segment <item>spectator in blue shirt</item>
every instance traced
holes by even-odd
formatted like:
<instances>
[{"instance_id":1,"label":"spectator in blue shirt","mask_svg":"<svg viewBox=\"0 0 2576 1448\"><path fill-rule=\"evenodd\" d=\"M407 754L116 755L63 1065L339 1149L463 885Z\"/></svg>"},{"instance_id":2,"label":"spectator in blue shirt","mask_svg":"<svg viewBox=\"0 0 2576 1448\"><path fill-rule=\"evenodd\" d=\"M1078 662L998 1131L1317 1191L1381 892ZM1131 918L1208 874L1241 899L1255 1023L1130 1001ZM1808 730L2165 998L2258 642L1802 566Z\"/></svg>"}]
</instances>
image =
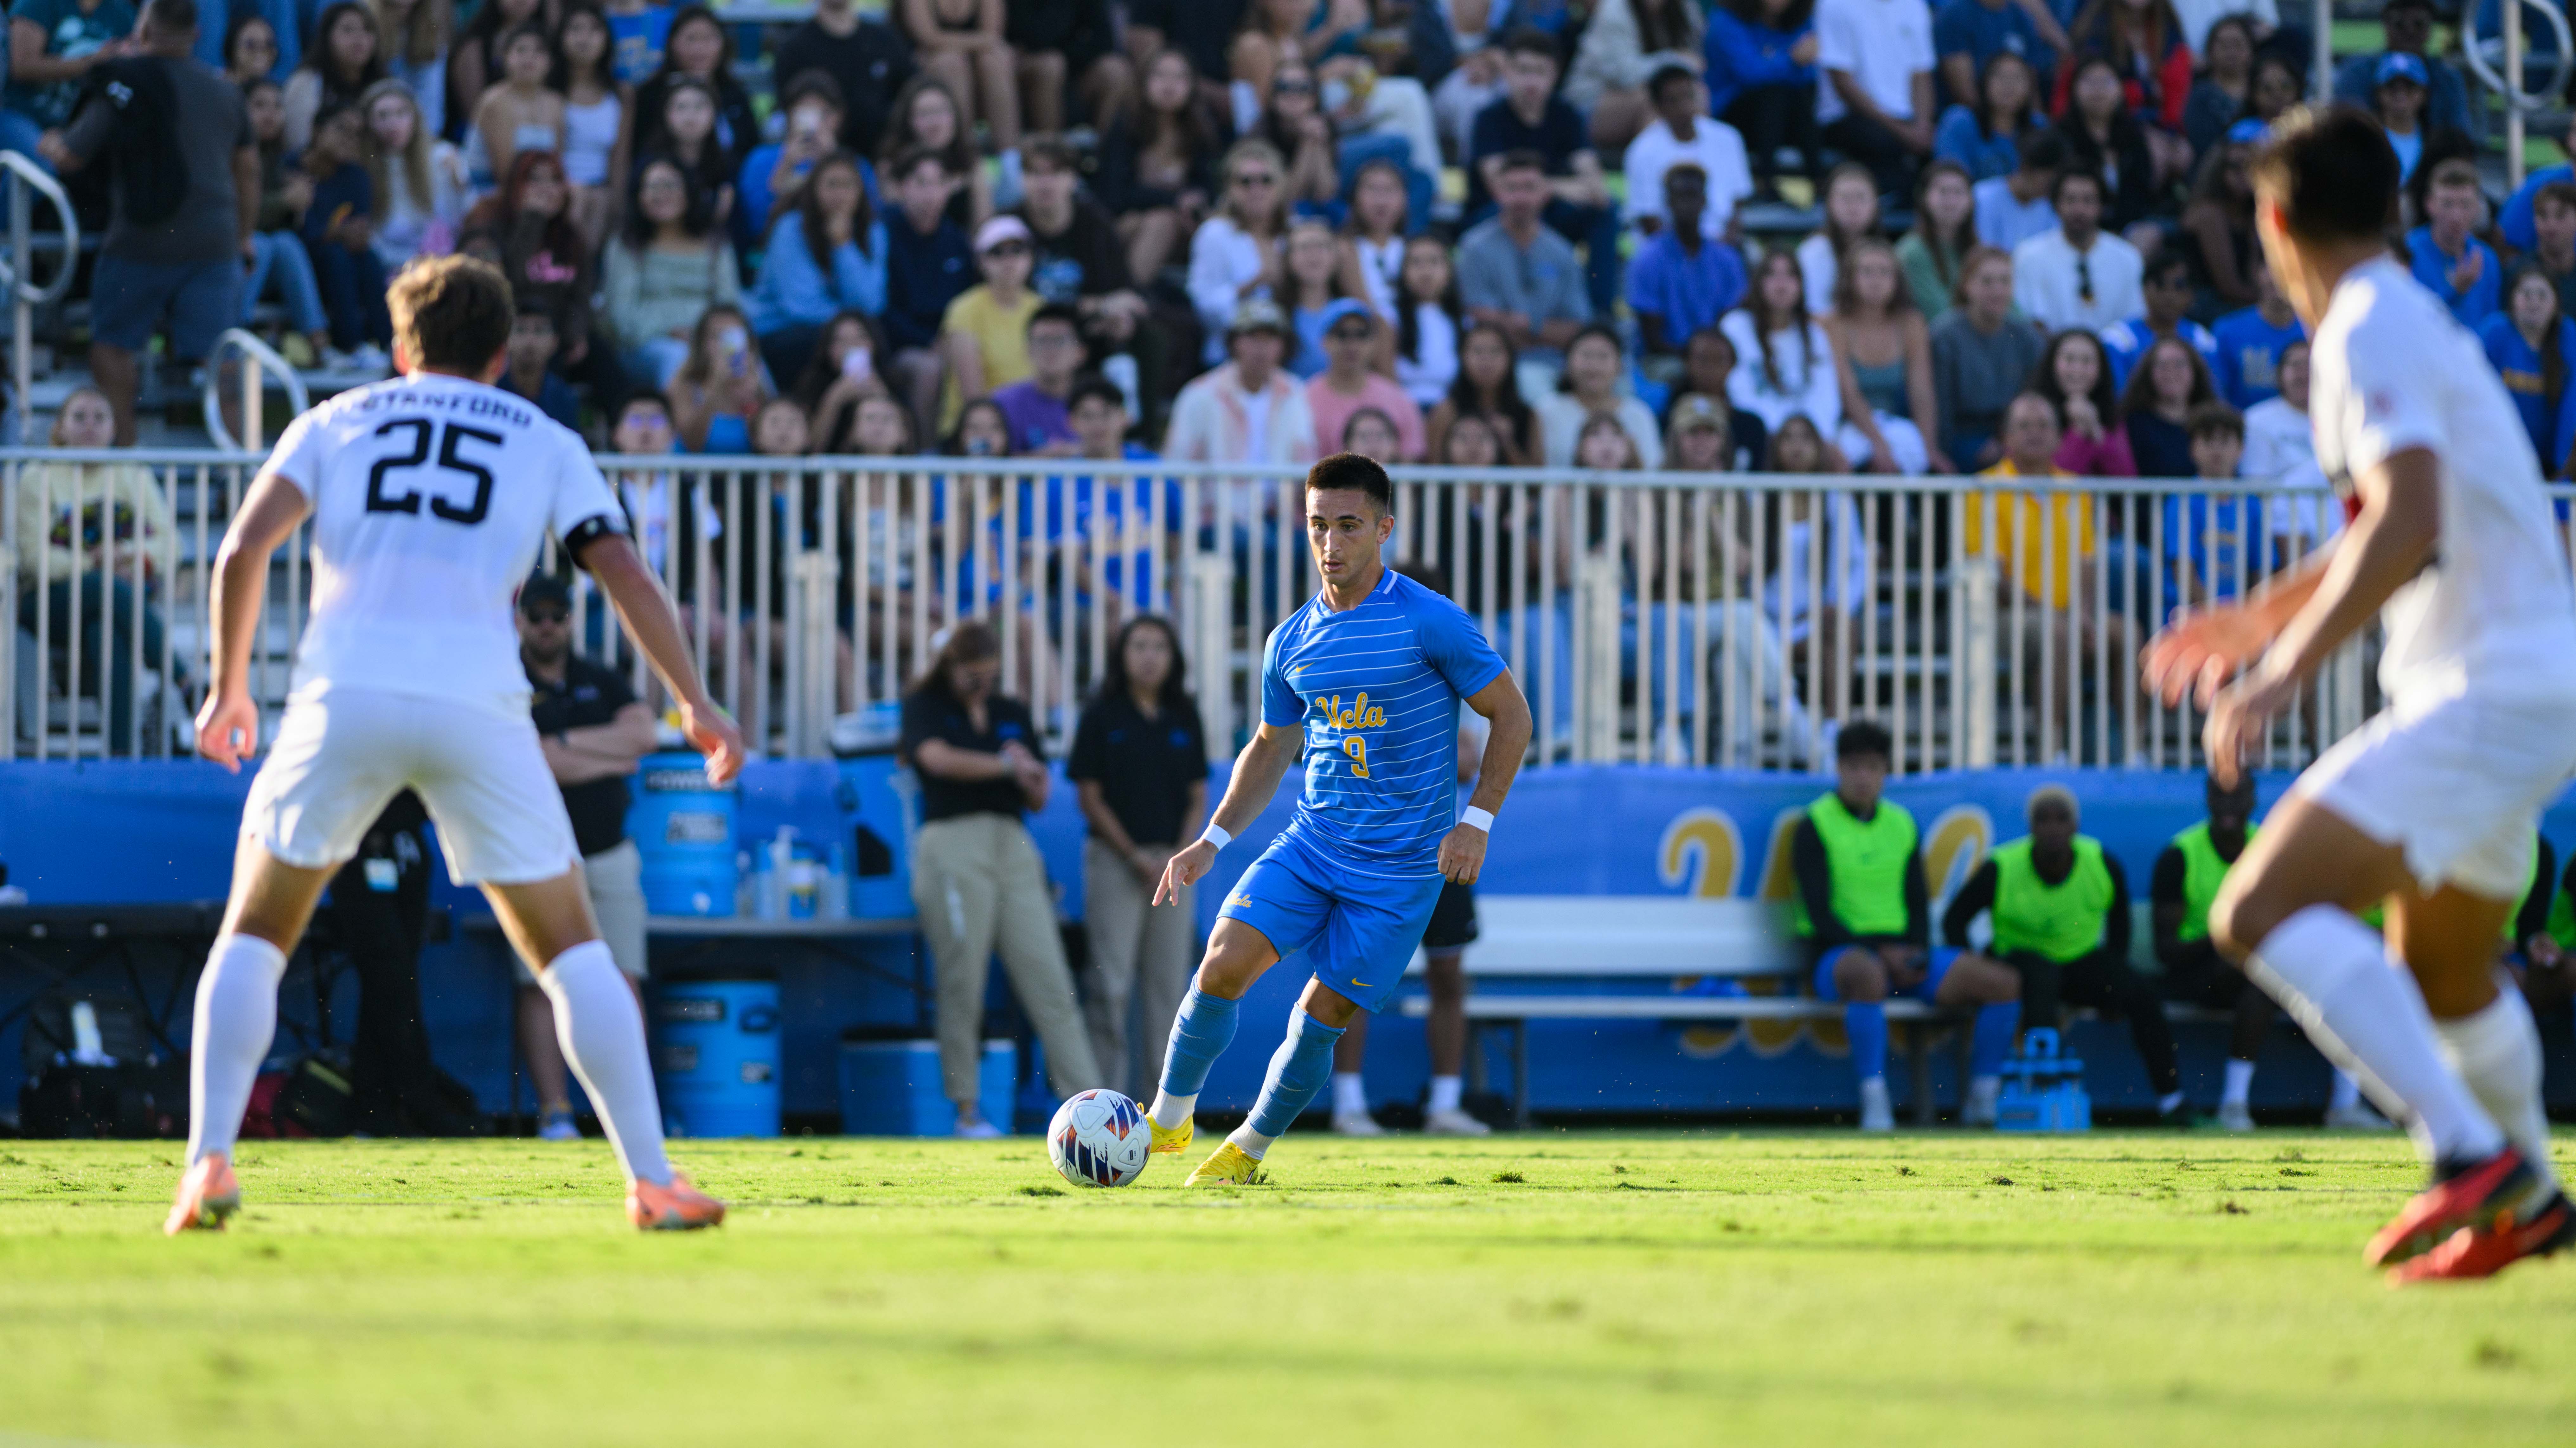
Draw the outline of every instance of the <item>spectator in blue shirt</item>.
<instances>
[{"instance_id":1,"label":"spectator in blue shirt","mask_svg":"<svg viewBox=\"0 0 2576 1448\"><path fill-rule=\"evenodd\" d=\"M810 70L786 82L777 110L785 119L783 139L758 145L745 159L736 180L731 232L739 251L748 254L757 251L769 227L777 200L792 194L817 163L837 149L845 114L840 88L827 72ZM873 179L863 160L861 168L871 202L877 200Z\"/></svg>"},{"instance_id":2,"label":"spectator in blue shirt","mask_svg":"<svg viewBox=\"0 0 2576 1448\"><path fill-rule=\"evenodd\" d=\"M2104 328L2101 337L2112 365L2115 388L2125 388L2131 369L2156 340L2176 335L2189 344L2215 373L2218 363L2218 344L2212 332L2185 316L2194 298L2191 270L2186 258L2167 250L2148 265L2142 280L2143 314Z\"/></svg>"},{"instance_id":3,"label":"spectator in blue shirt","mask_svg":"<svg viewBox=\"0 0 2576 1448\"><path fill-rule=\"evenodd\" d=\"M1759 197L1777 201L1777 153L1792 147L1800 157L1797 175L1821 177L1821 142L1815 111L1818 42L1812 23L1814 0L1724 0L1710 8L1704 48L1711 112L1733 126L1744 137Z\"/></svg>"},{"instance_id":4,"label":"spectator in blue shirt","mask_svg":"<svg viewBox=\"0 0 2576 1448\"><path fill-rule=\"evenodd\" d=\"M2304 328L2258 255L2253 266L2258 305L2220 317L2211 330L2218 350L2214 371L2222 398L2243 412L2278 395L2278 369L2284 349L2305 337Z\"/></svg>"},{"instance_id":5,"label":"spectator in blue shirt","mask_svg":"<svg viewBox=\"0 0 2576 1448\"><path fill-rule=\"evenodd\" d=\"M1977 181L1972 188L1974 218L1978 242L2009 254L2021 241L2059 229L2051 198L2058 173L2070 163L2068 148L2055 129L2026 129L2016 143L2018 162L2011 172Z\"/></svg>"},{"instance_id":6,"label":"spectator in blue shirt","mask_svg":"<svg viewBox=\"0 0 2576 1448\"><path fill-rule=\"evenodd\" d=\"M1506 155L1527 151L1541 157L1550 195L1542 218L1552 231L1585 248L1585 269L1593 312L1604 315L1614 308L1617 295L1619 226L1583 116L1555 91L1561 70L1555 41L1540 32L1516 31L1507 44L1505 96L1476 116L1470 148L1468 217L1471 225L1493 211L1493 182Z\"/></svg>"},{"instance_id":7,"label":"spectator in blue shirt","mask_svg":"<svg viewBox=\"0 0 2576 1448\"><path fill-rule=\"evenodd\" d=\"M1673 222L1645 245L1629 267L1627 299L1638 320L1643 351L1650 358L1669 358L1672 371L1679 372L1682 348L1693 333L1714 324L1740 301L1746 286L1746 271L1739 252L1725 243L1704 238L1700 222L1706 207L1707 178L1702 167L1692 162L1678 162L1664 173L1666 205Z\"/></svg>"},{"instance_id":8,"label":"spectator in blue shirt","mask_svg":"<svg viewBox=\"0 0 2576 1448\"><path fill-rule=\"evenodd\" d=\"M798 205L776 217L758 277L744 302L765 354L782 376L799 376L822 328L844 309L873 315L886 309L889 256L887 229L874 215L854 159L840 151L820 161L798 195Z\"/></svg>"},{"instance_id":9,"label":"spectator in blue shirt","mask_svg":"<svg viewBox=\"0 0 2576 1448\"><path fill-rule=\"evenodd\" d=\"M2177 494L2164 499L2162 535L2166 609L2199 605L2236 596L2244 584L2268 573L2264 540L2265 500L2247 494ZM2233 481L2238 475L2245 444L2245 419L2223 402L2211 401L2192 408L2188 416L2189 450L2198 478Z\"/></svg>"},{"instance_id":10,"label":"spectator in blue shirt","mask_svg":"<svg viewBox=\"0 0 2576 1448\"><path fill-rule=\"evenodd\" d=\"M319 284L335 351L359 354L362 366L381 366L382 349L391 343L391 322L386 301L387 279L372 245L373 188L366 168L360 163L362 122L356 106L344 104L323 111L301 162L313 179L312 197L305 211L302 233Z\"/></svg>"},{"instance_id":11,"label":"spectator in blue shirt","mask_svg":"<svg viewBox=\"0 0 2576 1448\"><path fill-rule=\"evenodd\" d=\"M2562 477L2572 444L2576 444L2576 388L2569 387L2568 364L2576 355L2576 324L2560 312L2556 289L2544 273L2528 265L2516 270L2507 308L2486 319L2479 331L2487 353L2513 399L2546 477Z\"/></svg>"},{"instance_id":12,"label":"spectator in blue shirt","mask_svg":"<svg viewBox=\"0 0 2576 1448\"><path fill-rule=\"evenodd\" d=\"M569 384L548 369L558 344L551 312L541 304L521 303L508 343L508 370L501 385L535 404L546 416L568 428L579 430L579 399Z\"/></svg>"},{"instance_id":13,"label":"spectator in blue shirt","mask_svg":"<svg viewBox=\"0 0 2576 1448\"><path fill-rule=\"evenodd\" d=\"M2054 16L2037 0L1947 0L1935 10L1933 37L1946 102L1975 107L1980 95L1980 75L1995 56L2007 54L2019 57L2037 71L2051 69L2055 54L2067 48L2067 37Z\"/></svg>"},{"instance_id":14,"label":"spectator in blue shirt","mask_svg":"<svg viewBox=\"0 0 2576 1448\"><path fill-rule=\"evenodd\" d=\"M2492 250L2470 233L2483 203L2475 164L2456 158L2436 165L2427 188L2423 213L2429 218L2406 236L2413 275L2447 305L2457 319L2474 331L2500 307L2501 285L2498 260Z\"/></svg>"},{"instance_id":15,"label":"spectator in blue shirt","mask_svg":"<svg viewBox=\"0 0 2576 1448\"><path fill-rule=\"evenodd\" d=\"M2458 72L2445 62L2426 55L2435 19L2434 0L2387 0L2381 12L2385 48L2381 51L2350 57L2337 68L2334 87L2335 100L2368 109L2380 78L2380 62L2391 53L2418 57L2426 67L2427 107L2424 119L2429 126L2467 131L2471 122L2465 87Z\"/></svg>"},{"instance_id":16,"label":"spectator in blue shirt","mask_svg":"<svg viewBox=\"0 0 2576 1448\"><path fill-rule=\"evenodd\" d=\"M2497 221L2498 232L2509 247L2526 254L2537 249L2538 240L2534 217L2535 202L2542 190L2555 183L2576 181L2576 164L2561 163L2534 171L2507 202ZM2569 129L2562 143L2570 157L2576 157L2576 117L2571 117Z\"/></svg>"},{"instance_id":17,"label":"spectator in blue shirt","mask_svg":"<svg viewBox=\"0 0 2576 1448\"><path fill-rule=\"evenodd\" d=\"M898 209L886 224L885 309L880 319L894 355L887 371L918 419L935 418L944 372L937 343L947 305L980 279L965 235L944 213L956 184L939 153L917 147L896 158L889 177Z\"/></svg>"},{"instance_id":18,"label":"spectator in blue shirt","mask_svg":"<svg viewBox=\"0 0 2576 1448\"><path fill-rule=\"evenodd\" d=\"M1934 157L1953 161L1966 170L1971 183L2007 175L2019 166L2019 139L2048 124L2037 106L2037 71L2025 57L2006 50L1986 59L1974 102L1948 106L1935 129ZM1981 0L1954 0L1955 4L1981 8Z\"/></svg>"}]
</instances>

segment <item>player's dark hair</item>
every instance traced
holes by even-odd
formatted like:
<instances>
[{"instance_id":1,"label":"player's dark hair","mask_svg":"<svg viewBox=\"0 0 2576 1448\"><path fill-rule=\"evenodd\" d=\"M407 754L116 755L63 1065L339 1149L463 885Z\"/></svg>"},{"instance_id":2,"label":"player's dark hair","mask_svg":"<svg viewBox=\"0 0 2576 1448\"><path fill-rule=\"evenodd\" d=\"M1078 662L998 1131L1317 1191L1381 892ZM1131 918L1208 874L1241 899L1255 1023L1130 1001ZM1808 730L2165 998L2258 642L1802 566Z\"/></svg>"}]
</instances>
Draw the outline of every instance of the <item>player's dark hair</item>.
<instances>
[{"instance_id":1,"label":"player's dark hair","mask_svg":"<svg viewBox=\"0 0 2576 1448\"><path fill-rule=\"evenodd\" d=\"M952 704L960 703L949 676L956 667L997 658L1000 653L999 637L990 625L975 619L964 619L951 625L929 665L907 691L909 696L935 699Z\"/></svg>"},{"instance_id":2,"label":"player's dark hair","mask_svg":"<svg viewBox=\"0 0 2576 1448\"><path fill-rule=\"evenodd\" d=\"M1865 757L1876 757L1884 762L1893 760L1893 740L1885 726L1869 720L1853 720L1841 725L1836 742L1836 758L1838 762Z\"/></svg>"},{"instance_id":3,"label":"player's dark hair","mask_svg":"<svg viewBox=\"0 0 2576 1448\"><path fill-rule=\"evenodd\" d=\"M460 255L417 260L407 265L387 295L395 343L417 367L476 374L507 346L516 314L511 287L498 268L485 261Z\"/></svg>"},{"instance_id":4,"label":"player's dark hair","mask_svg":"<svg viewBox=\"0 0 2576 1448\"><path fill-rule=\"evenodd\" d=\"M1385 513L1392 513L1392 487L1384 468L1377 462L1359 454L1344 452L1326 457L1312 466L1306 484L1307 491L1345 489L1361 491Z\"/></svg>"},{"instance_id":5,"label":"player's dark hair","mask_svg":"<svg viewBox=\"0 0 2576 1448\"><path fill-rule=\"evenodd\" d=\"M2259 195L2278 204L2287 230L2303 242L2330 243L2376 240L2393 225L2400 189L2400 163L2379 123L2366 110L2343 104L2293 106L2276 119L2248 165L2248 176Z\"/></svg>"},{"instance_id":6,"label":"player's dark hair","mask_svg":"<svg viewBox=\"0 0 2576 1448\"><path fill-rule=\"evenodd\" d=\"M2241 442L2245 435L2243 415L2224 401L2208 400L2191 407L2186 418L2187 436L2195 441L2205 437L2229 437Z\"/></svg>"},{"instance_id":7,"label":"player's dark hair","mask_svg":"<svg viewBox=\"0 0 2576 1448\"><path fill-rule=\"evenodd\" d=\"M1095 701L1113 699L1127 694L1130 687L1123 654L1129 639L1140 629L1160 630L1171 650L1173 662L1157 694L1157 709L1166 714L1184 710L1195 720L1195 705L1186 685L1186 660L1176 628L1169 620L1157 614L1139 614L1121 625L1108 649L1101 679L1093 696Z\"/></svg>"},{"instance_id":8,"label":"player's dark hair","mask_svg":"<svg viewBox=\"0 0 2576 1448\"><path fill-rule=\"evenodd\" d=\"M1077 380L1068 396L1066 405L1069 412L1086 400L1097 399L1104 401L1124 411L1127 406L1125 394L1115 383L1098 374L1087 374Z\"/></svg>"}]
</instances>

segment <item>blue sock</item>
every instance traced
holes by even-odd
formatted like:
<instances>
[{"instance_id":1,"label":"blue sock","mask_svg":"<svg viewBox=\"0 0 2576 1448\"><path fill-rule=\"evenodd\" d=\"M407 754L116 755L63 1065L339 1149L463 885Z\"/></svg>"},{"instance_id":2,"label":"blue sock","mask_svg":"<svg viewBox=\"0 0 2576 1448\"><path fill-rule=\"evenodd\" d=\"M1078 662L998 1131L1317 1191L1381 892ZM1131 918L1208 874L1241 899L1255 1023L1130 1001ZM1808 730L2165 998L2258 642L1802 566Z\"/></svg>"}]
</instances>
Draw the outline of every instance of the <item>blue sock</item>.
<instances>
[{"instance_id":1,"label":"blue sock","mask_svg":"<svg viewBox=\"0 0 2576 1448\"><path fill-rule=\"evenodd\" d=\"M1861 1003L1846 1003L1845 1024L1851 1060L1857 1077L1862 1080L1884 1076L1888 1050L1889 1034L1883 1005L1875 1002Z\"/></svg>"},{"instance_id":2,"label":"blue sock","mask_svg":"<svg viewBox=\"0 0 2576 1448\"><path fill-rule=\"evenodd\" d=\"M1236 1034L1239 1001L1217 997L1193 987L1177 1012L1169 1038L1157 1106L1173 1105L1172 1120L1157 1114L1157 1123L1168 1129L1177 1126L1190 1115L1210 1068Z\"/></svg>"},{"instance_id":3,"label":"blue sock","mask_svg":"<svg viewBox=\"0 0 2576 1448\"><path fill-rule=\"evenodd\" d=\"M1976 1014L1972 1037L1969 1069L1971 1077L1998 1075L2004 1061L2010 1053L2020 1018L2020 1003L2015 1001L1983 1005Z\"/></svg>"},{"instance_id":4,"label":"blue sock","mask_svg":"<svg viewBox=\"0 0 2576 1448\"><path fill-rule=\"evenodd\" d=\"M1261 1139L1262 1146L1282 1135L1329 1080L1334 1047L1346 1030L1325 1026L1301 1008L1293 1014L1285 1040L1272 1059L1264 1085L1244 1129Z\"/></svg>"}]
</instances>

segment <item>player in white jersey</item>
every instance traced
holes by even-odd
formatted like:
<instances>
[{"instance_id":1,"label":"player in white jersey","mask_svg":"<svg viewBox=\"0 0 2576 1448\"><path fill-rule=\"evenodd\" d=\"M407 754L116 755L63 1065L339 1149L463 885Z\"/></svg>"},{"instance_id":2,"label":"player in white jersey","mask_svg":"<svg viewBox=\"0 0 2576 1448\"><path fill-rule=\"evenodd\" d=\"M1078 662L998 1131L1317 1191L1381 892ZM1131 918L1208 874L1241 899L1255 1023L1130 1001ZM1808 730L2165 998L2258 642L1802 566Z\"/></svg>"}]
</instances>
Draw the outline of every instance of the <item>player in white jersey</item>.
<instances>
[{"instance_id":1,"label":"player in white jersey","mask_svg":"<svg viewBox=\"0 0 2576 1448\"><path fill-rule=\"evenodd\" d=\"M2318 759L2275 810L2223 885L2209 917L2213 938L2385 1104L2406 1114L2435 1181L2370 1242L2367 1257L2402 1281L2483 1276L2576 1241L2576 1222L2551 1170L2537 1031L2519 992L2498 979L2496 940L2529 876L2537 816L2576 768L2576 600L2539 469L2506 391L2476 341L2385 249L2399 185L2399 163L2378 124L2356 108L2334 107L2284 116L2252 163L2259 231L2274 274L2313 334L2310 414L2320 463L2343 497L2350 527L2244 602L2182 617L2148 646L2145 672L2170 703L2193 691L2209 712L2203 736L2213 777L2225 788L2320 664L2377 615L2384 622L2383 713ZM2385 944L2353 913L2385 898Z\"/></svg>"},{"instance_id":2,"label":"player in white jersey","mask_svg":"<svg viewBox=\"0 0 2576 1448\"><path fill-rule=\"evenodd\" d=\"M226 917L198 986L193 1033L189 1158L165 1231L220 1227L241 1200L229 1159L257 1070L274 1036L277 987L320 894L388 799L408 787L424 799L457 883L479 885L552 1001L563 1052L589 1093L629 1183L628 1216L643 1229L713 1226L724 1212L666 1162L642 1019L591 915L572 831L533 727L512 618L513 598L550 530L599 583L680 706L684 730L719 784L740 770L743 742L699 682L670 603L623 535L622 514L580 439L495 383L505 365L514 312L508 283L488 264L459 257L413 264L389 292L399 378L342 394L291 423L243 501L222 544L211 585L213 689L197 719L197 752L233 771L258 749L259 710L247 687L247 662L274 549L312 518L314 591L285 717L247 800Z\"/></svg>"}]
</instances>

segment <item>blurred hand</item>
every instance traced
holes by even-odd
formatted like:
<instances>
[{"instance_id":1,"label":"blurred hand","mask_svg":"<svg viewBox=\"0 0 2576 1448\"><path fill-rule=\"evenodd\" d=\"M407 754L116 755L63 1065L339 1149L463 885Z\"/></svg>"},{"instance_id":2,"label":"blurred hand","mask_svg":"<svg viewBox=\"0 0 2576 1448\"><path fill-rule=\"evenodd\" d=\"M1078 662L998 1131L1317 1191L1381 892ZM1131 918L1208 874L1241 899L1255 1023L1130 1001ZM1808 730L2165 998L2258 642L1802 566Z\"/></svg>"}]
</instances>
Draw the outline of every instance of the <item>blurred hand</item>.
<instances>
[{"instance_id":1,"label":"blurred hand","mask_svg":"<svg viewBox=\"0 0 2576 1448\"><path fill-rule=\"evenodd\" d=\"M1811 29L1793 45L1790 51L1790 57L1794 63L1802 66L1814 64L1819 54L1820 44L1818 36Z\"/></svg>"},{"instance_id":2,"label":"blurred hand","mask_svg":"<svg viewBox=\"0 0 2576 1448\"><path fill-rule=\"evenodd\" d=\"M234 692L219 690L209 695L196 716L196 751L202 757L223 766L230 773L238 774L241 762L255 754L259 743L259 710L246 691Z\"/></svg>"},{"instance_id":3,"label":"blurred hand","mask_svg":"<svg viewBox=\"0 0 2576 1448\"><path fill-rule=\"evenodd\" d=\"M711 784L721 786L729 783L739 775L745 761L746 747L738 725L711 701L703 710L684 701L680 706L682 733L692 747L704 754L706 774Z\"/></svg>"},{"instance_id":4,"label":"blurred hand","mask_svg":"<svg viewBox=\"0 0 2576 1448\"><path fill-rule=\"evenodd\" d=\"M2260 657L2272 638L2269 630L2247 608L2233 604L2182 615L2152 637L2142 655L2143 680L2170 708L2189 694L2200 707L2207 708L2230 673Z\"/></svg>"},{"instance_id":5,"label":"blurred hand","mask_svg":"<svg viewBox=\"0 0 2576 1448\"><path fill-rule=\"evenodd\" d=\"M1170 865L1173 857L1149 847L1139 846L1128 855L1127 862L1140 884L1152 884L1157 882Z\"/></svg>"},{"instance_id":6,"label":"blurred hand","mask_svg":"<svg viewBox=\"0 0 2576 1448\"><path fill-rule=\"evenodd\" d=\"M1480 876L1488 842L1487 832L1472 825L1462 823L1454 826L1441 843L1437 857L1441 874L1449 881L1464 885L1473 885Z\"/></svg>"},{"instance_id":7,"label":"blurred hand","mask_svg":"<svg viewBox=\"0 0 2576 1448\"><path fill-rule=\"evenodd\" d=\"M1182 889L1195 883L1206 875L1217 858L1217 848L1202 837L1172 856L1163 871L1152 904L1178 903Z\"/></svg>"},{"instance_id":8,"label":"blurred hand","mask_svg":"<svg viewBox=\"0 0 2576 1448\"><path fill-rule=\"evenodd\" d=\"M2222 789L2232 789L2241 775L2243 763L2261 743L2271 721L2296 703L2299 685L2295 678L2259 672L2240 679L2217 693L2204 726L2204 744L2211 780Z\"/></svg>"}]
</instances>

